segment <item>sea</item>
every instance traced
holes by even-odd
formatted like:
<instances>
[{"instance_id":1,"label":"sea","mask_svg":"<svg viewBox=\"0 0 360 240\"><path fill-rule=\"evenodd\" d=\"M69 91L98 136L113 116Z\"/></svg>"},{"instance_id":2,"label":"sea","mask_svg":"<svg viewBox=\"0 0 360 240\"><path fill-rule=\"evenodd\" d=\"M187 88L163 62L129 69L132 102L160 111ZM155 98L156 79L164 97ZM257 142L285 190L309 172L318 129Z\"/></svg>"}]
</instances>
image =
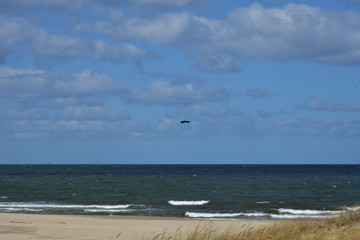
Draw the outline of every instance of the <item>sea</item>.
<instances>
[{"instance_id":1,"label":"sea","mask_svg":"<svg viewBox=\"0 0 360 240\"><path fill-rule=\"evenodd\" d=\"M235 220L240 219L256 220L315 219L336 216L345 211L360 209L360 165L56 165L0 165L0 213L63 214L88 215L126 215Z\"/></svg>"}]
</instances>

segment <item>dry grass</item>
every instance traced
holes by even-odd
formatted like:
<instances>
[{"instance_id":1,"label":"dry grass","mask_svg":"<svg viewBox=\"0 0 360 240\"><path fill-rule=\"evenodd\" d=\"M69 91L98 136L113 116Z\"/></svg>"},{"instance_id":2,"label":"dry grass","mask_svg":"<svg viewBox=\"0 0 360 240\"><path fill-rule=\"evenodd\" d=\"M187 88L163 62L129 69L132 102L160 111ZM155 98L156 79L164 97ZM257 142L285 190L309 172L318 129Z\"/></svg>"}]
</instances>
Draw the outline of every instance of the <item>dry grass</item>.
<instances>
[{"instance_id":1,"label":"dry grass","mask_svg":"<svg viewBox=\"0 0 360 240\"><path fill-rule=\"evenodd\" d=\"M175 234L167 234L165 231L151 240L360 240L360 210L357 211L348 211L335 218L330 218L320 221L303 221L281 222L277 222L266 227L243 230L238 230L235 228L227 229L221 233L210 225L201 226L197 226L193 232L185 235L181 233L181 229L178 229Z\"/></svg>"}]
</instances>

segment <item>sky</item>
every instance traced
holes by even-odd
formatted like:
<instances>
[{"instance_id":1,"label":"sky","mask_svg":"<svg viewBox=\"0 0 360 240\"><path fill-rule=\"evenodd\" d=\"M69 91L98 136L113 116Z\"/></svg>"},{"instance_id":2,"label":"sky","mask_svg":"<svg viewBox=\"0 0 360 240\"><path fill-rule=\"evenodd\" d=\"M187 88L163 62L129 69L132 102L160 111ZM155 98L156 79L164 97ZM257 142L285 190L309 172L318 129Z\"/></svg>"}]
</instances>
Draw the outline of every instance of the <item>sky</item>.
<instances>
[{"instance_id":1,"label":"sky","mask_svg":"<svg viewBox=\"0 0 360 240\"><path fill-rule=\"evenodd\" d=\"M9 164L265 164L360 164L360 0L309 0L297 1L275 0L73 0L0 0L0 163ZM191 122L181 124L182 119Z\"/></svg>"}]
</instances>

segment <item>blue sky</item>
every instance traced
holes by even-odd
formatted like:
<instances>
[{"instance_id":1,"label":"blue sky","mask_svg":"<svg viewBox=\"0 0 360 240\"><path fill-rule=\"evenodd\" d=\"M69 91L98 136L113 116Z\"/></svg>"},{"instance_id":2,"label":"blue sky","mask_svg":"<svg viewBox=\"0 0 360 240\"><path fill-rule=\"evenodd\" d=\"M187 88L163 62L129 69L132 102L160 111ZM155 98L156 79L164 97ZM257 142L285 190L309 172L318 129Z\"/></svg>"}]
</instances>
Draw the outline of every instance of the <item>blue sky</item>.
<instances>
[{"instance_id":1,"label":"blue sky","mask_svg":"<svg viewBox=\"0 0 360 240\"><path fill-rule=\"evenodd\" d=\"M258 164L281 163L360 163L360 0L289 1L283 0L242 1L188 0L55 0L0 0L0 163L221 163ZM180 120L190 120L191 124L180 124Z\"/></svg>"}]
</instances>

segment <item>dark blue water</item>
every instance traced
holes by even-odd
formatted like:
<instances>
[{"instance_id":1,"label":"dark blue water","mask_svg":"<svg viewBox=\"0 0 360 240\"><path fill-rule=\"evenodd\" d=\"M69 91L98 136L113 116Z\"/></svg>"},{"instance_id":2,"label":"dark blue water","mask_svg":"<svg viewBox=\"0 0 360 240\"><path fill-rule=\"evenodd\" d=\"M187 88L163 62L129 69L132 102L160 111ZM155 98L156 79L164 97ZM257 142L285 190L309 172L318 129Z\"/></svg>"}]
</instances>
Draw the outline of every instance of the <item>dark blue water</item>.
<instances>
[{"instance_id":1,"label":"dark blue water","mask_svg":"<svg viewBox=\"0 0 360 240\"><path fill-rule=\"evenodd\" d=\"M354 208L355 204L360 203L360 165L0 165L0 212L34 213L43 214L83 214L165 216L182 217L268 219L278 219L307 217L316 218L339 214L343 209Z\"/></svg>"}]
</instances>

